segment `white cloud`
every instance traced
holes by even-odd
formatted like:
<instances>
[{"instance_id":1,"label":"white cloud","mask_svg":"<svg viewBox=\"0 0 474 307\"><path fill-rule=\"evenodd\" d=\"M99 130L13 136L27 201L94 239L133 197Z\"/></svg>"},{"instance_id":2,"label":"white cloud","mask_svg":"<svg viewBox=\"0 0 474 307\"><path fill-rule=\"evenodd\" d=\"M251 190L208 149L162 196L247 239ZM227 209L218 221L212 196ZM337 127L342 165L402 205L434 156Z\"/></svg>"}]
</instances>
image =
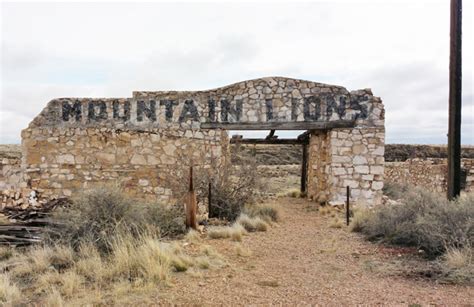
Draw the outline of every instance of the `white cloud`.
<instances>
[{"instance_id":1,"label":"white cloud","mask_svg":"<svg viewBox=\"0 0 474 307\"><path fill-rule=\"evenodd\" d=\"M19 142L21 129L53 98L69 96L92 97L130 97L133 90L163 90L170 89L195 90L212 88L247 79L273 75L286 76L345 86L350 90L371 87L376 96L381 96L386 106L387 141L402 143L442 143L446 142L449 44L449 1L336 1L309 3L149 3L1 3L1 24L1 93L0 142ZM473 2L464 1L463 61L464 72L463 142L474 144L473 83ZM280 136L295 135L281 132Z\"/></svg>"}]
</instances>

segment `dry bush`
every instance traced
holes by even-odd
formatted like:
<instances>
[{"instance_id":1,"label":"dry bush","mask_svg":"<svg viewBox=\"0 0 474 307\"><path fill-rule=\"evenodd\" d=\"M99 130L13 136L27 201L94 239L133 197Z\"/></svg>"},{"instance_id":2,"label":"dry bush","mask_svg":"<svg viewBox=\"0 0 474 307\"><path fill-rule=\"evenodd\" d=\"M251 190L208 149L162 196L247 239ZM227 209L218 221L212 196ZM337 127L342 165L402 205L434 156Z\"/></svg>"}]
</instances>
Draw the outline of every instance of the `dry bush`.
<instances>
[{"instance_id":1,"label":"dry bush","mask_svg":"<svg viewBox=\"0 0 474 307\"><path fill-rule=\"evenodd\" d=\"M392 182L384 182L383 190L383 194L395 200L402 199L409 190L409 186L405 184L403 184Z\"/></svg>"},{"instance_id":2,"label":"dry bush","mask_svg":"<svg viewBox=\"0 0 474 307\"><path fill-rule=\"evenodd\" d=\"M246 232L245 228L241 225L237 223L235 223L231 226L219 226L209 227L208 230L208 237L212 239L218 239L229 238L234 241L242 241L242 237Z\"/></svg>"},{"instance_id":3,"label":"dry bush","mask_svg":"<svg viewBox=\"0 0 474 307\"><path fill-rule=\"evenodd\" d=\"M16 284L12 283L11 279L9 275L5 273L1 273L3 274L0 274L0 304L3 305L13 305L14 303L19 301L21 297L21 293L20 290Z\"/></svg>"},{"instance_id":4,"label":"dry bush","mask_svg":"<svg viewBox=\"0 0 474 307\"><path fill-rule=\"evenodd\" d=\"M83 242L93 242L102 253L110 252L111 246L111 239L118 233L127 233L137 236L146 231L154 231L164 236L174 236L185 233L183 208L176 206L167 206L160 204L153 204L141 203L126 196L118 188L106 187L100 187L82 193L77 196L69 207L61 208L55 212L53 219L57 222L48 231L49 241L59 244L71 245L76 250Z\"/></svg>"},{"instance_id":5,"label":"dry bush","mask_svg":"<svg viewBox=\"0 0 474 307\"><path fill-rule=\"evenodd\" d=\"M244 211L244 213L252 217L258 217L269 223L272 222L277 222L279 219L279 213L278 209L274 206L269 204L252 204L245 206Z\"/></svg>"},{"instance_id":6,"label":"dry bush","mask_svg":"<svg viewBox=\"0 0 474 307\"><path fill-rule=\"evenodd\" d=\"M226 159L220 166L213 163L212 169L216 170L214 174L208 172L206 177L205 183L206 186L211 181L212 203L209 207L209 218L218 218L233 221L238 217L246 204L254 203L257 196L260 185L256 161L254 157L243 158L240 163L236 165L232 165L230 159ZM204 198L208 198L208 189L203 188L200 197ZM237 149L233 154L239 154Z\"/></svg>"},{"instance_id":7,"label":"dry bush","mask_svg":"<svg viewBox=\"0 0 474 307\"><path fill-rule=\"evenodd\" d=\"M363 208L355 208L353 217L350 220L349 230L353 232L361 232L363 228L373 217L372 218L373 211Z\"/></svg>"},{"instance_id":8,"label":"dry bush","mask_svg":"<svg viewBox=\"0 0 474 307\"><path fill-rule=\"evenodd\" d=\"M401 205L378 207L372 213L362 218L356 218L357 225L352 227L354 231L362 232L370 240L381 240L387 243L410 246L415 246L425 251L428 256L433 257L442 254L446 249L451 247L460 248L474 245L474 194L470 194L453 201L447 201L443 196L420 189L406 191Z\"/></svg>"},{"instance_id":9,"label":"dry bush","mask_svg":"<svg viewBox=\"0 0 474 307\"><path fill-rule=\"evenodd\" d=\"M249 216L245 214L241 214L237 220L236 223L242 225L245 229L246 231L250 232L263 231L267 231L268 227L268 224L259 217L249 217Z\"/></svg>"},{"instance_id":10,"label":"dry bush","mask_svg":"<svg viewBox=\"0 0 474 307\"><path fill-rule=\"evenodd\" d=\"M169 237L173 238L186 233L184 211L182 206L174 205L152 204L148 204L145 208L145 212L146 216L145 221L148 225L147 227L151 226L159 228L159 233L161 237Z\"/></svg>"}]
</instances>

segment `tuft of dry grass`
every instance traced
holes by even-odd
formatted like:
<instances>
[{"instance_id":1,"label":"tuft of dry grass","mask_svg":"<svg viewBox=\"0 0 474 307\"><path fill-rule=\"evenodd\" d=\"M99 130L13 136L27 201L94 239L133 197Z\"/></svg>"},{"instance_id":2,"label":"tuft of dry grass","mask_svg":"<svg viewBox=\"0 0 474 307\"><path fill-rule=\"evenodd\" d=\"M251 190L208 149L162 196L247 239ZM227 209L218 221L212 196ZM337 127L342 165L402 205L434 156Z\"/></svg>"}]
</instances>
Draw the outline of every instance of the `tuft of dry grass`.
<instances>
[{"instance_id":1,"label":"tuft of dry grass","mask_svg":"<svg viewBox=\"0 0 474 307\"><path fill-rule=\"evenodd\" d=\"M246 232L245 228L241 225L237 223L235 223L231 226L221 226L209 227L208 230L208 237L212 239L218 239L229 238L234 241L242 241L242 237Z\"/></svg>"},{"instance_id":2,"label":"tuft of dry grass","mask_svg":"<svg viewBox=\"0 0 474 307\"><path fill-rule=\"evenodd\" d=\"M201 241L201 237L200 233L192 229L188 231L188 232L185 236L185 240L191 243L197 243Z\"/></svg>"},{"instance_id":3,"label":"tuft of dry grass","mask_svg":"<svg viewBox=\"0 0 474 307\"><path fill-rule=\"evenodd\" d=\"M235 248L235 251L238 256L243 257L250 257L252 255L252 251L248 248L247 247L243 247L241 244L237 244Z\"/></svg>"},{"instance_id":4,"label":"tuft of dry grass","mask_svg":"<svg viewBox=\"0 0 474 307\"><path fill-rule=\"evenodd\" d=\"M445 276L443 280L459 284L474 284L474 250L470 247L465 247L463 248L449 248L443 256L441 263L441 267L443 271Z\"/></svg>"},{"instance_id":5,"label":"tuft of dry grass","mask_svg":"<svg viewBox=\"0 0 474 307\"><path fill-rule=\"evenodd\" d=\"M369 209L357 208L358 209L354 210L354 215L350 220L349 230L353 232L359 232L363 229L364 225L366 225L367 221L371 219L373 213Z\"/></svg>"},{"instance_id":6,"label":"tuft of dry grass","mask_svg":"<svg viewBox=\"0 0 474 307\"><path fill-rule=\"evenodd\" d=\"M267 223L276 222L279 220L279 214L278 210L274 205L268 204L257 204L255 205L249 205L245 207L244 213L245 213L251 217L258 217L262 219Z\"/></svg>"},{"instance_id":7,"label":"tuft of dry grass","mask_svg":"<svg viewBox=\"0 0 474 307\"><path fill-rule=\"evenodd\" d=\"M245 214L241 214L237 220L236 223L242 225L245 229L246 231L250 232L263 231L267 231L268 227L268 224L259 217L249 217L249 216Z\"/></svg>"},{"instance_id":8,"label":"tuft of dry grass","mask_svg":"<svg viewBox=\"0 0 474 307\"><path fill-rule=\"evenodd\" d=\"M0 246L0 261L4 261L10 259L14 254L14 250L12 247L8 246Z\"/></svg>"},{"instance_id":9,"label":"tuft of dry grass","mask_svg":"<svg viewBox=\"0 0 474 307\"><path fill-rule=\"evenodd\" d=\"M147 282L151 282L155 283L166 282L169 280L171 264L173 260L170 253L164 251L159 241L155 237L142 235L138 239L131 236L121 236L114 239L112 243L112 253L107 274L109 279L114 280L123 280Z\"/></svg>"},{"instance_id":10,"label":"tuft of dry grass","mask_svg":"<svg viewBox=\"0 0 474 307\"><path fill-rule=\"evenodd\" d=\"M278 193L277 196L278 197L288 197L297 198L301 197L301 194L300 189L294 188L292 189L290 189L282 193Z\"/></svg>"},{"instance_id":11,"label":"tuft of dry grass","mask_svg":"<svg viewBox=\"0 0 474 307\"><path fill-rule=\"evenodd\" d=\"M319 213L323 216L327 215L331 215L333 213L333 209L328 205L324 206L321 206L318 211L319 211Z\"/></svg>"},{"instance_id":12,"label":"tuft of dry grass","mask_svg":"<svg viewBox=\"0 0 474 307\"><path fill-rule=\"evenodd\" d=\"M12 282L9 275L4 273L0 274L0 301L1 305L5 304L6 305L12 305L16 302L20 300L21 296L21 294L20 290L17 285Z\"/></svg>"},{"instance_id":13,"label":"tuft of dry grass","mask_svg":"<svg viewBox=\"0 0 474 307\"><path fill-rule=\"evenodd\" d=\"M52 288L49 292L45 299L45 304L46 306L55 307L61 307L65 306L65 302L61 294L56 288Z\"/></svg>"},{"instance_id":14,"label":"tuft of dry grass","mask_svg":"<svg viewBox=\"0 0 474 307\"><path fill-rule=\"evenodd\" d=\"M344 226L344 222L339 218L336 217L334 218L333 219L329 225L330 228L342 228Z\"/></svg>"}]
</instances>

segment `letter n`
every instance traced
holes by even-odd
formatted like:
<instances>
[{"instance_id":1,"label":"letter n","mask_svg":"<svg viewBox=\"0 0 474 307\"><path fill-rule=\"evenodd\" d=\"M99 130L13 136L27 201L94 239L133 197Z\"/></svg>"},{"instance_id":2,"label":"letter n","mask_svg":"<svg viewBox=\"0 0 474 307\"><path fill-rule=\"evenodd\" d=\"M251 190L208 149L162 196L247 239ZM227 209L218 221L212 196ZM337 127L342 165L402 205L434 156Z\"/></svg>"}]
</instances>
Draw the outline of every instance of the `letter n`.
<instances>
[{"instance_id":1,"label":"letter n","mask_svg":"<svg viewBox=\"0 0 474 307\"><path fill-rule=\"evenodd\" d=\"M230 103L227 99L221 99L221 121L224 122L239 122L242 114L242 100L236 100L236 102L235 107L232 107Z\"/></svg>"},{"instance_id":2,"label":"letter n","mask_svg":"<svg viewBox=\"0 0 474 307\"><path fill-rule=\"evenodd\" d=\"M145 101L137 101L137 121L141 122L142 120L143 122L143 117L144 113L145 115L149 120L153 122L156 121L156 103L154 100L150 100L148 106L147 106Z\"/></svg>"}]
</instances>

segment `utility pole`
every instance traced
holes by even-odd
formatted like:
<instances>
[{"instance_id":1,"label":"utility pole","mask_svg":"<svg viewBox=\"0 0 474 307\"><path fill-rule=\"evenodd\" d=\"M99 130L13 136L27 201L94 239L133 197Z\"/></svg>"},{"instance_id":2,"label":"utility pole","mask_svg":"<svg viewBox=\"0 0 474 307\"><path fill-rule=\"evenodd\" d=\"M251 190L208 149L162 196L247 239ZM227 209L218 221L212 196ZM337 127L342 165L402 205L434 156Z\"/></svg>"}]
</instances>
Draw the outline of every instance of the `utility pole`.
<instances>
[{"instance_id":1,"label":"utility pole","mask_svg":"<svg viewBox=\"0 0 474 307\"><path fill-rule=\"evenodd\" d=\"M462 24L462 0L451 0L450 11L450 54L449 77L449 118L448 141L448 174L447 183L448 187L447 192L448 199L452 200L460 195L461 185L461 130L462 82L462 40L461 36Z\"/></svg>"}]
</instances>

